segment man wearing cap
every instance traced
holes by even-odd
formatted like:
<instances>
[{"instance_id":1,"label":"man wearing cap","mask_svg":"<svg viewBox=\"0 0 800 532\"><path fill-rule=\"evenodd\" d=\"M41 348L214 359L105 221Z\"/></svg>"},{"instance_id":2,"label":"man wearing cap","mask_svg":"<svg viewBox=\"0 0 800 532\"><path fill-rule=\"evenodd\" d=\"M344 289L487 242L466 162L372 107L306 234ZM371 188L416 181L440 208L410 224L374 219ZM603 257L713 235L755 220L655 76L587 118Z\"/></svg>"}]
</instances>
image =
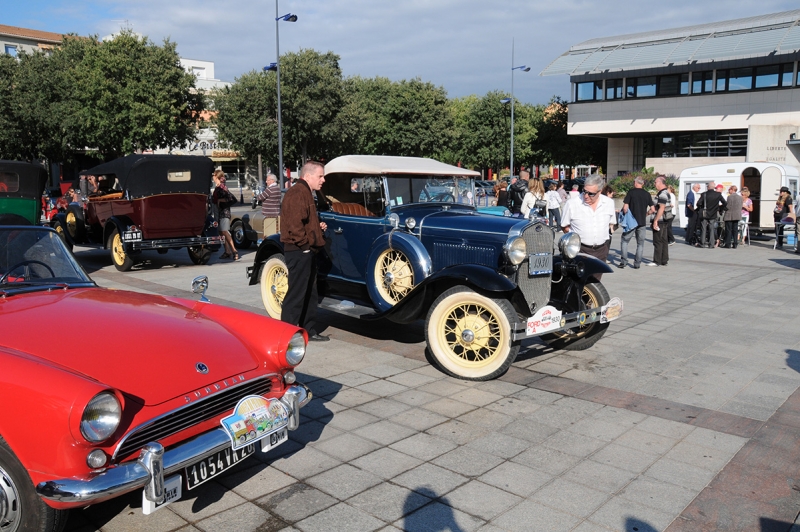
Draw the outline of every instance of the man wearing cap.
<instances>
[{"instance_id":1,"label":"man wearing cap","mask_svg":"<svg viewBox=\"0 0 800 532\"><path fill-rule=\"evenodd\" d=\"M708 190L701 195L697 205L697 210L701 217L701 226L702 230L701 239L701 247L708 248L715 247L717 223L718 214L726 209L727 203L721 193L724 188L723 184L718 184L714 188ZM713 181L709 186L713 186Z\"/></svg>"}]
</instances>

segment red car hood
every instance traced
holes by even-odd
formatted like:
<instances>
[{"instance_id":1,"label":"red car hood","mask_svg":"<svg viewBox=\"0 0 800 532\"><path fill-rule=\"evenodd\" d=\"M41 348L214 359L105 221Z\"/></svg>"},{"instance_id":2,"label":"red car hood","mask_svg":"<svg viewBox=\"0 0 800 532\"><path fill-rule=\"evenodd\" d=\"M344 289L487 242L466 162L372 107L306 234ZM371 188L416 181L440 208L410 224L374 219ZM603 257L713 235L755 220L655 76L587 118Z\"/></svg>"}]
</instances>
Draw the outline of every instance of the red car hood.
<instances>
[{"instance_id":1,"label":"red car hood","mask_svg":"<svg viewBox=\"0 0 800 532\"><path fill-rule=\"evenodd\" d=\"M253 369L258 365L257 356L228 328L204 316L192 307L201 308L205 305L188 301L186 307L160 296L96 288L33 293L0 299L1 345L25 352L96 380L136 398L146 405L157 404ZM198 362L208 367L207 374L201 374L195 367Z\"/></svg>"}]
</instances>

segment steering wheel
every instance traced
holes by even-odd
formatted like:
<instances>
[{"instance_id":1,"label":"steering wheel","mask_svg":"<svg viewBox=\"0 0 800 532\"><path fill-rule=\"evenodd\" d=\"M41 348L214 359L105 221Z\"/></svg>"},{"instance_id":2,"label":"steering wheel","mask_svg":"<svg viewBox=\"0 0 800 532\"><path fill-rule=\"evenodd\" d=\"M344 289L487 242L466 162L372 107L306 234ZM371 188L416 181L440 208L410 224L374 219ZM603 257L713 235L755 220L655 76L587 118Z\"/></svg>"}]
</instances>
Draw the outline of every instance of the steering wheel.
<instances>
[{"instance_id":1,"label":"steering wheel","mask_svg":"<svg viewBox=\"0 0 800 532\"><path fill-rule=\"evenodd\" d=\"M38 260L25 260L16 264L8 270L5 274L0 277L0 284L4 283L12 272L18 268L24 266L32 264L37 264L45 267L53 278L56 278L54 271L45 263Z\"/></svg>"}]
</instances>

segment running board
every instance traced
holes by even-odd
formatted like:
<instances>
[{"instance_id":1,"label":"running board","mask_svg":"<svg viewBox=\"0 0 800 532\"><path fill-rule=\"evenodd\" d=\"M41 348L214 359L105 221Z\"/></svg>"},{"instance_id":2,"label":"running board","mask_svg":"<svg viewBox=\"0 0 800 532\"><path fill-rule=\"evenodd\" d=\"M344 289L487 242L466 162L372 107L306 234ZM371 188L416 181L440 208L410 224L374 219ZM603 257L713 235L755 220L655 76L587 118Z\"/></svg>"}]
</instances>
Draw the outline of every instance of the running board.
<instances>
[{"instance_id":1,"label":"running board","mask_svg":"<svg viewBox=\"0 0 800 532\"><path fill-rule=\"evenodd\" d=\"M319 303L319 307L336 313L350 316L359 319L367 315L376 315L374 308L359 305L347 300L340 300L328 297L326 297Z\"/></svg>"}]
</instances>

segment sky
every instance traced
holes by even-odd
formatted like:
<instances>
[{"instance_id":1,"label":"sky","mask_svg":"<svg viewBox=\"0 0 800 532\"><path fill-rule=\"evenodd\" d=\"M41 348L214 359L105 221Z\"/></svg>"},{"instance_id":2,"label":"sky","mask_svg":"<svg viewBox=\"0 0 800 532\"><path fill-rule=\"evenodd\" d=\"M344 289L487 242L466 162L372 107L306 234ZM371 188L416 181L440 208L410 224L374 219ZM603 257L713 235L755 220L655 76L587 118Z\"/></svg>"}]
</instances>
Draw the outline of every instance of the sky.
<instances>
[{"instance_id":1,"label":"sky","mask_svg":"<svg viewBox=\"0 0 800 532\"><path fill-rule=\"evenodd\" d=\"M480 96L494 90L512 92L512 66L529 66L531 71L513 70L513 92L516 100L531 104L546 103L554 94L569 100L569 76L539 76L540 71L572 46L589 39L695 25L798 9L797 0L671 0L667 2L647 0L496 0L492 2L467 0L279 0L278 14L295 13L298 22L279 22L280 52L284 53L307 48L339 54L343 76L384 77L394 80L419 78L445 88L449 97ZM258 70L276 59L276 0L84 0L30 0L4 3L0 24L60 33L105 36L127 27L159 44L166 38L176 43L179 54L184 58L213 61L217 78L229 82L252 70Z\"/></svg>"}]
</instances>

